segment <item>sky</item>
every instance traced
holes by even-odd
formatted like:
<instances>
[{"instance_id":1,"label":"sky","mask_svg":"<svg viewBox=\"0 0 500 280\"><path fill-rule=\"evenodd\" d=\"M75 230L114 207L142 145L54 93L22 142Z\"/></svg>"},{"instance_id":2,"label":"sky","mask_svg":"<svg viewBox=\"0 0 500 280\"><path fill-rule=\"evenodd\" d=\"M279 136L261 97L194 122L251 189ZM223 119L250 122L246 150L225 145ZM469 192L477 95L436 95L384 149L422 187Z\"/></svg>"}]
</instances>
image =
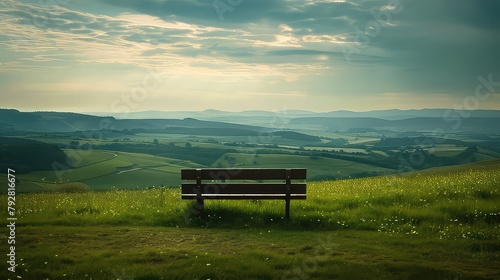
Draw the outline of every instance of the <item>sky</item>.
<instances>
[{"instance_id":1,"label":"sky","mask_svg":"<svg viewBox=\"0 0 500 280\"><path fill-rule=\"evenodd\" d=\"M151 110L173 111L214 109L227 111L262 110L277 111L297 109L321 112L340 110L362 111L390 109L452 108L459 109L500 109L500 1L494 0L175 0L51 0L26 1L1 0L0 8L0 108L13 108L23 111L57 111L122 113Z\"/></svg>"}]
</instances>

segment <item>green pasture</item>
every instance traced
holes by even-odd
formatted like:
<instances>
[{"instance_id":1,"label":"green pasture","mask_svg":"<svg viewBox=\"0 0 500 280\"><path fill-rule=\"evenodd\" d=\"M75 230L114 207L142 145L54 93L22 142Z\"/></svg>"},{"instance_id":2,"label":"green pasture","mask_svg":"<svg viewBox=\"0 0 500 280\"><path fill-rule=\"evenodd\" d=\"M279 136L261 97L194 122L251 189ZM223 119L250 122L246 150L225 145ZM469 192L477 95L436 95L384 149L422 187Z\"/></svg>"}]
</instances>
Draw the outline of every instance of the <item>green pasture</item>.
<instances>
[{"instance_id":1,"label":"green pasture","mask_svg":"<svg viewBox=\"0 0 500 280\"><path fill-rule=\"evenodd\" d=\"M114 190L103 192L18 194L16 198L16 253L18 266L15 273L7 273L5 267L0 273L3 279L234 279L235 275L240 279L498 279L500 275L499 253L500 249L500 169L497 160L483 165L467 165L461 172L422 173L411 176L394 176L308 183L308 198L304 201L291 201L291 221L284 220L284 201L206 201L205 206L205 219L197 218L192 202L180 200L180 188L157 188L146 190ZM0 207L7 208L7 195L0 195ZM5 234L0 249L7 252L7 243ZM6 212L2 212L0 218L5 219Z\"/></svg>"},{"instance_id":2,"label":"green pasture","mask_svg":"<svg viewBox=\"0 0 500 280\"><path fill-rule=\"evenodd\" d=\"M24 192L37 191L49 191L58 184L73 182L81 182L87 184L91 189L98 190L108 189L112 187L121 189L130 188L145 188L163 185L179 186L180 182L179 172L183 168L204 167L198 164L188 161L137 153L118 152L92 149L88 150L76 149L65 149L71 162L56 163L54 170L46 171L37 171L18 175L19 184L19 190ZM229 166L228 157L236 159L236 167L257 167L261 168L282 167L304 167L309 169L309 178L342 177L348 177L352 174L363 172L391 172L387 169L343 160L295 155L277 154L254 154L257 148L248 148L235 147L241 152L246 151L250 153L229 153L221 157L211 165L214 167ZM205 143L195 143L192 145L220 145ZM64 168L70 165L75 167L70 169Z\"/></svg>"},{"instance_id":3,"label":"green pasture","mask_svg":"<svg viewBox=\"0 0 500 280\"><path fill-rule=\"evenodd\" d=\"M320 147L308 146L303 148L306 150L317 151L323 151L323 150L339 152L342 151L346 153L357 153L368 154L365 149L351 148L336 148Z\"/></svg>"},{"instance_id":4,"label":"green pasture","mask_svg":"<svg viewBox=\"0 0 500 280\"><path fill-rule=\"evenodd\" d=\"M453 157L457 156L464 151L467 147L462 146L448 145L437 145L433 148L427 148L427 150L436 156L441 157ZM498 153L482 148L479 148L477 153L474 154L475 160L478 161L483 161L498 158Z\"/></svg>"},{"instance_id":5,"label":"green pasture","mask_svg":"<svg viewBox=\"0 0 500 280\"><path fill-rule=\"evenodd\" d=\"M432 168L408 173L402 173L398 175L408 177L416 176L441 175L464 172L471 170L484 171L494 171L500 169L500 159L493 159L484 161L466 164L450 166Z\"/></svg>"},{"instance_id":6,"label":"green pasture","mask_svg":"<svg viewBox=\"0 0 500 280\"><path fill-rule=\"evenodd\" d=\"M112 188L146 188L154 186L167 185L180 185L180 180L179 173L182 168L201 166L191 162L155 156L146 154L92 150L87 151L81 150L65 150L75 168L71 169L56 168L56 170L48 171L39 171L17 175L19 190L24 192L35 191L50 191L59 184L71 182L81 182L87 184L90 189L101 190ZM69 163L60 163L66 165Z\"/></svg>"},{"instance_id":7,"label":"green pasture","mask_svg":"<svg viewBox=\"0 0 500 280\"><path fill-rule=\"evenodd\" d=\"M431 149L428 149L433 155L441 157L451 157L456 156L462 152L466 149L466 147L451 145L435 145L437 146Z\"/></svg>"},{"instance_id":8,"label":"green pasture","mask_svg":"<svg viewBox=\"0 0 500 280\"><path fill-rule=\"evenodd\" d=\"M345 160L327 158L296 155L272 154L253 154L227 153L214 162L211 166L215 167L220 166L227 167L234 163L233 167L239 167L280 168L284 167L291 168L308 168L308 178L312 178L322 176L348 177L352 174L364 172L390 172L393 170Z\"/></svg>"}]
</instances>

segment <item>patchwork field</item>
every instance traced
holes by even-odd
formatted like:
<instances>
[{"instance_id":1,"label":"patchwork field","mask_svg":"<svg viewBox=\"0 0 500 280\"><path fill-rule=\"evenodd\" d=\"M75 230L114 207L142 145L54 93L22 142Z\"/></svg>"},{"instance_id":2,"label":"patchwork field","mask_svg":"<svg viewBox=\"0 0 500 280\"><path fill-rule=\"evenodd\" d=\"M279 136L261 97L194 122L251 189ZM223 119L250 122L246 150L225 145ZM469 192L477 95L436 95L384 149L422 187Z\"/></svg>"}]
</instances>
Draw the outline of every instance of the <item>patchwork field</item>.
<instances>
[{"instance_id":1,"label":"patchwork field","mask_svg":"<svg viewBox=\"0 0 500 280\"><path fill-rule=\"evenodd\" d=\"M59 185L75 182L86 184L91 190L106 190L111 188L128 189L143 189L156 186L178 187L180 183L180 170L184 168L201 167L205 166L186 160L169 158L140 153L119 152L93 149L89 151L66 149L70 162L57 162L53 170L47 171L37 171L18 175L18 192L31 192L50 191ZM319 157L288 154L259 154L238 152L240 153L226 153L213 163L211 167L250 167L269 168L282 166L308 168L308 178L315 180L336 177L348 177L353 174L375 172L379 174L394 172L389 169L346 160ZM75 167L67 170L67 166ZM203 145L211 145L207 143Z\"/></svg>"},{"instance_id":2,"label":"patchwork field","mask_svg":"<svg viewBox=\"0 0 500 280\"><path fill-rule=\"evenodd\" d=\"M228 166L241 167L248 167L257 166L260 168L275 168L285 166L292 168L308 168L308 178L317 178L331 176L342 177L346 177L350 174L354 174L364 172L390 172L389 169L379 167L345 160L308 156L273 154L252 154L228 153L218 159L212 166L215 167L224 167Z\"/></svg>"}]
</instances>

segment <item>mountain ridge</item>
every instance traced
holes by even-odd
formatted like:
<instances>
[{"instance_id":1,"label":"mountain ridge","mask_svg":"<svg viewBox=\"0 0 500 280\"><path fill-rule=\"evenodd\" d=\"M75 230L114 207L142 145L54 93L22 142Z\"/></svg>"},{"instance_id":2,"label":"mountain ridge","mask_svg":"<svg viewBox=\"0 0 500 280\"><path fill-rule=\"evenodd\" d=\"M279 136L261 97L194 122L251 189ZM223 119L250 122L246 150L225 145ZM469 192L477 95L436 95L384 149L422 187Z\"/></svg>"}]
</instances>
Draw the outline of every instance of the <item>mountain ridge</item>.
<instances>
[{"instance_id":1,"label":"mountain ridge","mask_svg":"<svg viewBox=\"0 0 500 280\"><path fill-rule=\"evenodd\" d=\"M261 131L265 129L276 131L281 130L308 130L312 128L330 131L389 131L402 132L409 131L430 132L437 129L447 132L500 133L500 129L497 124L500 119L500 110L481 110L465 112L471 115L469 117L462 112L445 109L395 110L372 111L361 113L349 111L338 111L322 113L296 110L278 112L260 111L227 112L214 110L198 112L181 111L177 112L147 111L128 114L128 118L119 118L109 113L101 116L67 112L23 112L13 109L0 109L0 134L7 135L13 130L29 132L70 132L86 130L114 129L118 130L133 129L163 129L175 127L195 128L234 129L240 129L252 131ZM142 117L151 116L151 118L132 118L141 114Z\"/></svg>"},{"instance_id":2,"label":"mountain ridge","mask_svg":"<svg viewBox=\"0 0 500 280\"><path fill-rule=\"evenodd\" d=\"M139 118L178 117L176 118L194 117L201 118L205 117L212 118L227 116L239 116L266 117L273 116L285 118L292 118L304 116L317 117L374 117L386 119L404 119L418 117L444 117L450 114L466 114L470 113L472 117L500 118L500 110L494 110L484 109L461 112L451 109L442 108L438 109L427 109L413 109L405 110L397 109L375 110L360 112L345 110L339 110L324 112L316 112L305 110L286 110L276 111L254 110L248 110L237 112L209 109L202 111L168 111L152 110L137 112L133 112L125 114L111 114L115 117L120 116L126 116L131 119ZM110 115L111 113L97 112L90 112L91 115L102 116Z\"/></svg>"}]
</instances>

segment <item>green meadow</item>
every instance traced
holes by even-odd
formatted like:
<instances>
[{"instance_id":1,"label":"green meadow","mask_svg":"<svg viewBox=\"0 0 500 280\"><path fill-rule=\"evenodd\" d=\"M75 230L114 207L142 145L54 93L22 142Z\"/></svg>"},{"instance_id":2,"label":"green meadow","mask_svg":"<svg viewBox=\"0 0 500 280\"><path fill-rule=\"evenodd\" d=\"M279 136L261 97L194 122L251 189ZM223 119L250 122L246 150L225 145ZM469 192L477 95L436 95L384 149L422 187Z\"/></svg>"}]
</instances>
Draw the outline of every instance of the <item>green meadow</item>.
<instances>
[{"instance_id":1,"label":"green meadow","mask_svg":"<svg viewBox=\"0 0 500 280\"><path fill-rule=\"evenodd\" d=\"M119 152L104 150L92 149L87 151L83 150L65 149L65 153L69 156L70 163L59 163L53 170L45 171L36 171L17 175L19 192L38 192L53 191L65 184L78 183L86 184L92 190L107 190L111 188L126 189L142 189L155 186L179 186L181 182L179 174L182 168L201 168L206 166L187 160L177 159L141 153ZM394 170L347 160L292 154L278 154L274 153L262 154L256 154L254 149L247 152L231 153L225 153L212 163L211 167L273 168L285 166L308 169L308 178L317 180L324 178L340 177L347 178L352 175L364 173L379 174L394 173ZM71 163L72 169L63 169Z\"/></svg>"},{"instance_id":2,"label":"green meadow","mask_svg":"<svg viewBox=\"0 0 500 280\"><path fill-rule=\"evenodd\" d=\"M23 192L29 192L52 191L62 184L77 182L86 184L91 190L106 190L111 188L130 189L164 185L167 181L176 186L180 185L179 172L182 168L197 167L201 165L192 162L138 153L116 152L101 150L65 150L74 168L68 169L57 168L49 171L36 171L25 174L21 174L17 176L20 186L19 190ZM62 163L64 166L68 163Z\"/></svg>"},{"instance_id":3,"label":"green meadow","mask_svg":"<svg viewBox=\"0 0 500 280\"><path fill-rule=\"evenodd\" d=\"M293 155L273 154L265 154L251 155L239 153L227 153L212 164L213 167L221 166L248 167L257 166L260 168L278 168L283 166L287 166L291 168L308 168L308 178L315 178L326 175L335 176L349 176L349 174L359 173L368 171L375 172L391 172L392 170L380 167L339 159L334 159L321 157Z\"/></svg>"},{"instance_id":4,"label":"green meadow","mask_svg":"<svg viewBox=\"0 0 500 280\"><path fill-rule=\"evenodd\" d=\"M0 273L10 279L233 279L237 277L243 279L500 279L500 169L497 160L468 166L457 172L431 170L417 174L308 183L308 198L304 201L291 201L291 220L284 220L284 201L206 201L205 206L205 218L201 219L192 213L193 203L180 200L180 188L156 188L145 190L122 190L117 187L105 192L87 191L76 193L34 193L18 194L16 198L17 222L16 235L17 272L6 274L6 268ZM0 207L7 208L7 198L3 194L0 199ZM0 249L7 252L7 241L4 235Z\"/></svg>"}]
</instances>

